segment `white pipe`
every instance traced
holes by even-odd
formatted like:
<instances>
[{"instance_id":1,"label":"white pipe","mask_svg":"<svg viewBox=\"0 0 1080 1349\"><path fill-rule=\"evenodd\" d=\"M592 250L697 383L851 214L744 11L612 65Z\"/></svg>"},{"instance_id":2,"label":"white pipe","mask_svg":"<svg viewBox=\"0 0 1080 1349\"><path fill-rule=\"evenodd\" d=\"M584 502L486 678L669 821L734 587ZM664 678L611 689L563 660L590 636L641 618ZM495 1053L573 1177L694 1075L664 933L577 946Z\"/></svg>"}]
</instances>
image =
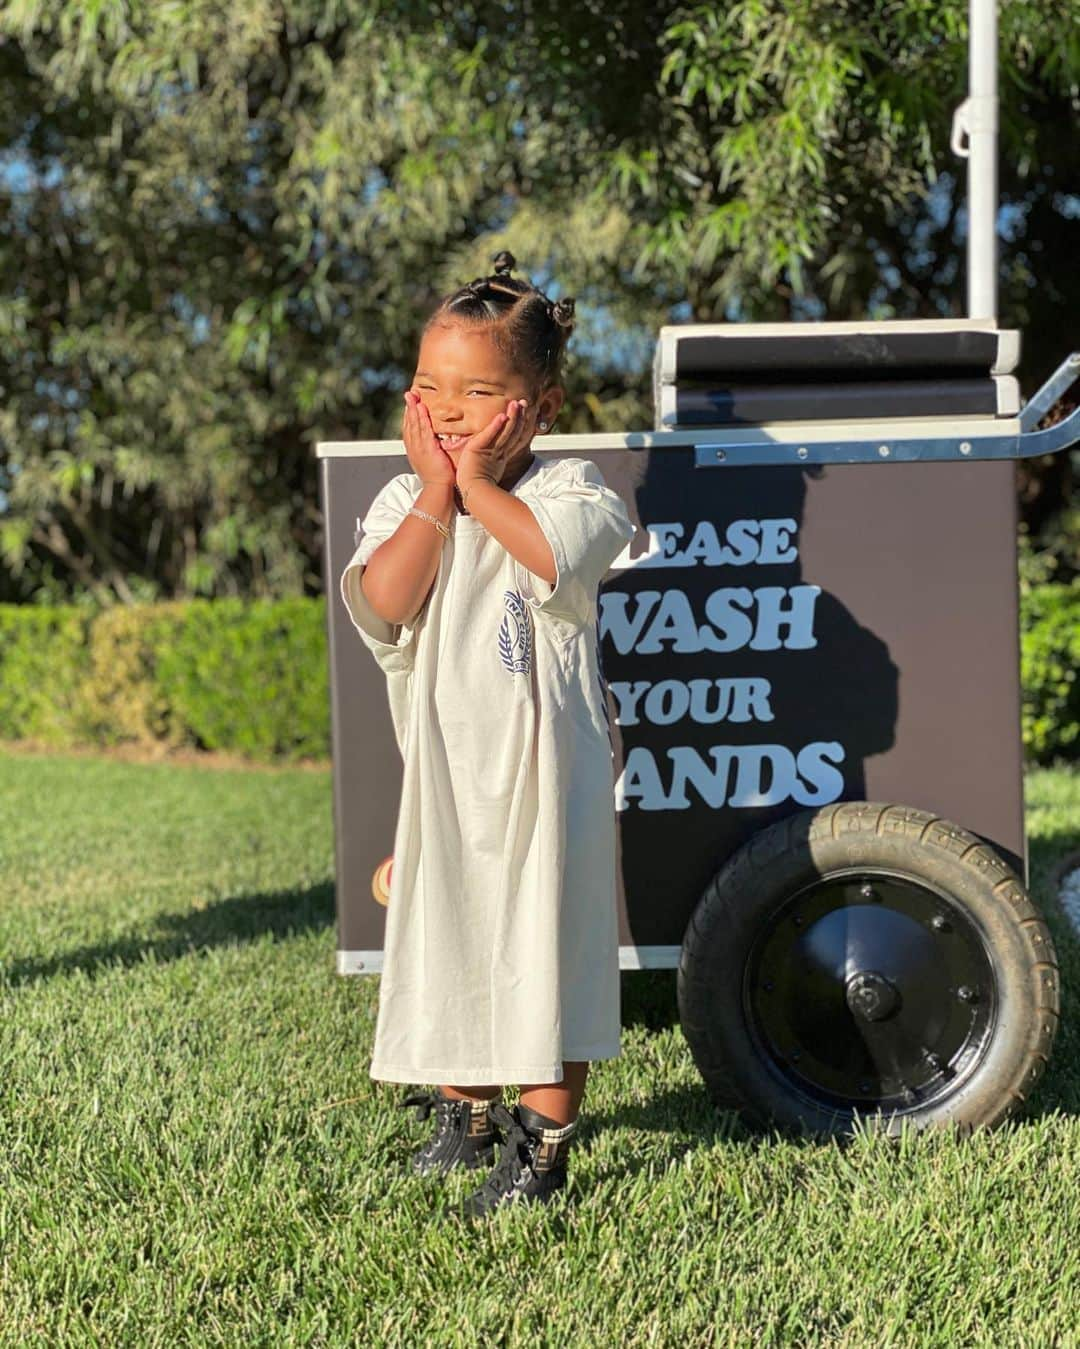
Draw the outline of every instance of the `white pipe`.
<instances>
[{"instance_id":1,"label":"white pipe","mask_svg":"<svg viewBox=\"0 0 1080 1349\"><path fill-rule=\"evenodd\" d=\"M997 248L996 225L998 210L997 146L998 118L997 66L998 46L997 0L969 0L969 96L965 121L969 143L968 188L967 305L969 318L997 318Z\"/></svg>"}]
</instances>

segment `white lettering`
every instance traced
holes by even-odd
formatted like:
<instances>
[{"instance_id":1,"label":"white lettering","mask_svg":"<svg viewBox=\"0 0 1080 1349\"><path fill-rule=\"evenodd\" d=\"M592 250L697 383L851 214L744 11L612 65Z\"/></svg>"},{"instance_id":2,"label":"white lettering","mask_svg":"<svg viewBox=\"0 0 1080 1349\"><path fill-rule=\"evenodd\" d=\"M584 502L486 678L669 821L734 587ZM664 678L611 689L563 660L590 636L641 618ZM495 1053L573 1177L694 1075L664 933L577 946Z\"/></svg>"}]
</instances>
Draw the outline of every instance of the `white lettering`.
<instances>
[{"instance_id":1,"label":"white lettering","mask_svg":"<svg viewBox=\"0 0 1080 1349\"><path fill-rule=\"evenodd\" d=\"M693 783L709 808L718 809L725 804L732 763L739 751L727 746L710 746L707 752L714 761L711 770L704 765L700 752L689 746L670 747L666 753L674 768L671 788L666 809L685 809L692 805L685 792L686 783Z\"/></svg>"},{"instance_id":2,"label":"white lettering","mask_svg":"<svg viewBox=\"0 0 1080 1349\"><path fill-rule=\"evenodd\" d=\"M740 519L730 522L721 535L711 520L701 520L696 523L689 541L681 551L677 542L684 537L686 526L681 522L648 523L642 526L649 539L648 550L635 557L630 556L634 540L630 540L611 565L612 570L671 567L732 565L736 566L785 564L797 560L798 550L787 538L797 532L797 521L790 518L761 519Z\"/></svg>"},{"instance_id":3,"label":"white lettering","mask_svg":"<svg viewBox=\"0 0 1080 1349\"><path fill-rule=\"evenodd\" d=\"M753 721L770 721L774 719L769 700L771 692L771 682L761 676L730 681L734 686L735 705L728 720L741 723Z\"/></svg>"},{"instance_id":4,"label":"white lettering","mask_svg":"<svg viewBox=\"0 0 1080 1349\"><path fill-rule=\"evenodd\" d=\"M790 750L780 745L767 744L742 747L740 751L734 791L728 803L732 808L749 808L775 805L789 798L795 783L795 760ZM768 786L765 781L765 769L768 769Z\"/></svg>"},{"instance_id":5,"label":"white lettering","mask_svg":"<svg viewBox=\"0 0 1080 1349\"><path fill-rule=\"evenodd\" d=\"M638 746L631 749L625 757L623 767L614 788L616 810L621 812L626 809L631 798L636 799L641 810L662 810L667 808L665 795L653 754L647 748Z\"/></svg>"},{"instance_id":6,"label":"white lettering","mask_svg":"<svg viewBox=\"0 0 1080 1349\"><path fill-rule=\"evenodd\" d=\"M845 752L840 742L816 742L807 745L798 753L797 760L799 772L816 787L816 791L803 789L800 783L793 792L793 798L802 805L823 805L838 799L843 789L842 774L828 764L842 764L845 759Z\"/></svg>"},{"instance_id":7,"label":"white lettering","mask_svg":"<svg viewBox=\"0 0 1080 1349\"><path fill-rule=\"evenodd\" d=\"M599 606L600 616L600 637L610 636L617 651L624 654L634 650L650 614L660 597L660 591L640 591L633 597L623 592L609 592L600 596ZM631 598L635 600L636 608L632 619L627 613L627 606Z\"/></svg>"},{"instance_id":8,"label":"white lettering","mask_svg":"<svg viewBox=\"0 0 1080 1349\"><path fill-rule=\"evenodd\" d=\"M673 680L666 680L652 686L646 698L644 710L649 721L658 725L669 725L685 717L689 706L689 692L684 682Z\"/></svg>"},{"instance_id":9,"label":"white lettering","mask_svg":"<svg viewBox=\"0 0 1080 1349\"><path fill-rule=\"evenodd\" d=\"M612 681L608 685L617 702L616 724L627 726L640 724L636 709L638 702L650 687L649 681L636 681L632 684L622 681Z\"/></svg>"},{"instance_id":10,"label":"white lettering","mask_svg":"<svg viewBox=\"0 0 1080 1349\"><path fill-rule=\"evenodd\" d=\"M759 564L781 564L794 562L799 554L794 546L789 548L787 534L793 534L797 529L797 522L793 519L770 519L761 521L762 531L762 545L758 560Z\"/></svg>"},{"instance_id":11,"label":"white lettering","mask_svg":"<svg viewBox=\"0 0 1080 1349\"><path fill-rule=\"evenodd\" d=\"M733 522L726 531L728 547L725 551L723 561L731 565L743 566L755 562L758 557L757 535L761 528L761 523L750 519L740 519Z\"/></svg>"},{"instance_id":12,"label":"white lettering","mask_svg":"<svg viewBox=\"0 0 1080 1349\"><path fill-rule=\"evenodd\" d=\"M710 520L702 520L697 523L692 536L682 553L680 560L683 565L697 565L699 560L710 566L721 565L725 560L725 550L720 544L715 526Z\"/></svg>"},{"instance_id":13,"label":"white lettering","mask_svg":"<svg viewBox=\"0 0 1080 1349\"><path fill-rule=\"evenodd\" d=\"M820 742L807 745L795 755L785 746L769 744L753 746L710 746L704 753L690 746L671 746L663 753L671 767L671 786L665 790L655 754L643 746L633 747L626 756L622 770L614 787L615 811L622 812L635 802L641 811L688 809L692 803L685 788L693 786L699 800L710 808L756 808L778 804L790 799L802 805L824 805L840 798L843 788L843 777L831 764L844 762L845 752L838 742ZM800 778L800 774L812 784L809 789ZM734 767L734 784L728 793Z\"/></svg>"},{"instance_id":14,"label":"white lettering","mask_svg":"<svg viewBox=\"0 0 1080 1349\"><path fill-rule=\"evenodd\" d=\"M778 587L759 588L754 594L759 607L757 627L750 645L753 650L778 650L782 645L788 649L811 649L817 645L813 632L814 611L817 596L821 593L820 586L807 585L788 588ZM782 643L778 631L783 624L789 631L789 639ZM783 609L783 602L790 595L791 601L789 609Z\"/></svg>"},{"instance_id":15,"label":"white lettering","mask_svg":"<svg viewBox=\"0 0 1080 1349\"><path fill-rule=\"evenodd\" d=\"M723 636L717 637L709 632L704 641L705 649L720 652L726 652L738 650L752 643L754 627L748 615L735 607L741 605L748 609L752 607L755 593L746 588L726 588L713 591L707 598L705 604L706 616Z\"/></svg>"},{"instance_id":16,"label":"white lettering","mask_svg":"<svg viewBox=\"0 0 1080 1349\"><path fill-rule=\"evenodd\" d=\"M694 679L687 681L667 680L653 685L650 681L611 681L608 686L617 702L616 723L622 726L640 725L638 707L644 698L642 711L646 720L654 724L667 725L685 717L698 724L712 724L724 721L739 723L775 720L770 704L771 683L763 677L741 677L728 679Z\"/></svg>"},{"instance_id":17,"label":"white lettering","mask_svg":"<svg viewBox=\"0 0 1080 1349\"><path fill-rule=\"evenodd\" d=\"M706 626L698 624L686 592L673 587L663 591L640 591L634 595L610 590L600 596L600 637L610 636L618 653L660 654L666 642L672 652L692 654L708 651L722 653L749 647L754 650L809 649L817 645L813 632L816 597L822 592L818 586L806 585L793 587L723 588L712 591L705 599ZM787 629L788 639L781 641L780 628ZM756 617L750 616L757 605Z\"/></svg>"}]
</instances>

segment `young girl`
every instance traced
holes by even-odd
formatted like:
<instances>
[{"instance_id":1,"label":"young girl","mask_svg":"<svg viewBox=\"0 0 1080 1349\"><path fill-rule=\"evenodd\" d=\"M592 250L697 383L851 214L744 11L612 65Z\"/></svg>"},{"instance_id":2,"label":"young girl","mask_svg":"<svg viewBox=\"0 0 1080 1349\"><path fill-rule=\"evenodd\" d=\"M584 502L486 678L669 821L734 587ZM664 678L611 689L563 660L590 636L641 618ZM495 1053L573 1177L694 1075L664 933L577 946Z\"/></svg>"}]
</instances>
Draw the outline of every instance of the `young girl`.
<instances>
[{"instance_id":1,"label":"young girl","mask_svg":"<svg viewBox=\"0 0 1080 1349\"><path fill-rule=\"evenodd\" d=\"M465 1205L471 1216L515 1200L545 1200L562 1187L590 1061L620 1054L620 1021L612 745L600 665L596 590L635 531L624 504L589 459L540 459L530 449L535 434L549 431L564 400L559 368L575 310L572 298L555 302L511 274L515 259L504 251L495 258L495 275L474 281L441 301L423 330L412 388L405 395L403 441L413 472L398 474L379 491L367 513L359 546L340 580L353 624L383 670L404 774L395 840L371 1077L392 1082L439 1084L435 1092L406 1097L421 1119L436 1111L435 1136L412 1160L419 1172L490 1164L498 1139L501 1159ZM503 1084L520 1085L520 1103L511 1113L497 1098Z\"/></svg>"}]
</instances>

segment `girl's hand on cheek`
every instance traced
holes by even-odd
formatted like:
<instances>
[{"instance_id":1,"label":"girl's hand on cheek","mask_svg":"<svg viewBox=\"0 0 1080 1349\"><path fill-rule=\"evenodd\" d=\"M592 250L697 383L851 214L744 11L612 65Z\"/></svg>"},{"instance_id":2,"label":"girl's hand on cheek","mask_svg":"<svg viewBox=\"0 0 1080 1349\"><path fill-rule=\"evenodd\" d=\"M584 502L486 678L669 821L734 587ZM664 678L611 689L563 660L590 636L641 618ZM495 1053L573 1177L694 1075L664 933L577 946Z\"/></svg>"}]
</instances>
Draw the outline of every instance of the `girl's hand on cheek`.
<instances>
[{"instance_id":1,"label":"girl's hand on cheek","mask_svg":"<svg viewBox=\"0 0 1080 1349\"><path fill-rule=\"evenodd\" d=\"M410 466L426 485L454 485L456 477L454 463L436 438L428 409L415 391L407 390L404 395L405 409L403 419L402 436Z\"/></svg>"},{"instance_id":2,"label":"girl's hand on cheek","mask_svg":"<svg viewBox=\"0 0 1080 1349\"><path fill-rule=\"evenodd\" d=\"M497 484L503 476L507 466L532 437L531 417L526 399L517 399L508 401L506 410L497 414L487 426L464 443L457 465L457 485L463 492L472 482L485 479Z\"/></svg>"}]
</instances>

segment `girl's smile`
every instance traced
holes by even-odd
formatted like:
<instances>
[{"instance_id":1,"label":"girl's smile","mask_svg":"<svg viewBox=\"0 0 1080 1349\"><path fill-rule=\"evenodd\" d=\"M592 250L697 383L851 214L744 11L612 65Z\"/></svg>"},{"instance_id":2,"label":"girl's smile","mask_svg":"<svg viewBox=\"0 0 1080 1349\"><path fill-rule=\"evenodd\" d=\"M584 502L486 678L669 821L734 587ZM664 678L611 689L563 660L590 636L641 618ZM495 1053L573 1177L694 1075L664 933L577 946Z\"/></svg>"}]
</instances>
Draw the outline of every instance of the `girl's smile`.
<instances>
[{"instance_id":1,"label":"girl's smile","mask_svg":"<svg viewBox=\"0 0 1080 1349\"><path fill-rule=\"evenodd\" d=\"M464 445L470 437L485 429L497 414L505 411L512 400L525 399L528 405L521 410L521 427L532 435L540 418L552 423L564 397L561 390L547 389L538 400L520 371L516 370L485 325L471 326L460 321L434 325L422 335L412 388L428 409L437 438L456 468ZM514 461L528 462L532 456L526 444Z\"/></svg>"}]
</instances>

